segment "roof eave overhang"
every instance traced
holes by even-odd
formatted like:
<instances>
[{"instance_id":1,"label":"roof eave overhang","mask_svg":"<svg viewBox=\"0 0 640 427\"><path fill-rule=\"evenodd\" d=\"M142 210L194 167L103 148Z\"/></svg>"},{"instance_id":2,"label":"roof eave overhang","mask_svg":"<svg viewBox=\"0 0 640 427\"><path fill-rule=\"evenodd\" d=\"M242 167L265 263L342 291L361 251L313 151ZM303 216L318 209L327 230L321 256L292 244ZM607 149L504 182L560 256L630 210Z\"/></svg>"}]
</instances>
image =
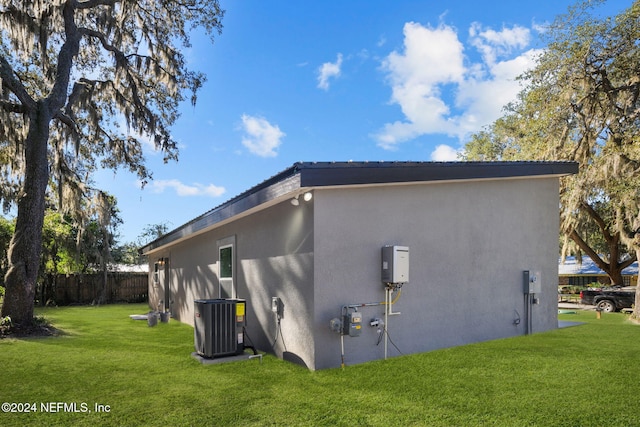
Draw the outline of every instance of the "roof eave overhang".
<instances>
[{"instance_id":1,"label":"roof eave overhang","mask_svg":"<svg viewBox=\"0 0 640 427\"><path fill-rule=\"evenodd\" d=\"M300 167L302 174L301 187L401 183L491 179L543 176L563 176L578 173L578 163L570 162L439 162L419 163L404 162L406 163L371 163L359 164L345 163L338 168L331 164L318 163L304 164Z\"/></svg>"},{"instance_id":2,"label":"roof eave overhang","mask_svg":"<svg viewBox=\"0 0 640 427\"><path fill-rule=\"evenodd\" d=\"M544 177L560 177L577 173L578 165L573 162L393 162L368 163L356 162L322 163L298 163L247 191L148 244L141 248L138 252L148 255L232 221L281 202L292 194L308 188L321 188L424 183L439 183L455 181L510 179Z\"/></svg>"},{"instance_id":3,"label":"roof eave overhang","mask_svg":"<svg viewBox=\"0 0 640 427\"><path fill-rule=\"evenodd\" d=\"M149 254L196 235L201 234L239 217L248 215L253 212L278 203L284 198L293 192L300 189L300 174L295 174L269 186L251 192L245 193L242 197L236 198L174 230L139 249L142 254Z\"/></svg>"}]
</instances>

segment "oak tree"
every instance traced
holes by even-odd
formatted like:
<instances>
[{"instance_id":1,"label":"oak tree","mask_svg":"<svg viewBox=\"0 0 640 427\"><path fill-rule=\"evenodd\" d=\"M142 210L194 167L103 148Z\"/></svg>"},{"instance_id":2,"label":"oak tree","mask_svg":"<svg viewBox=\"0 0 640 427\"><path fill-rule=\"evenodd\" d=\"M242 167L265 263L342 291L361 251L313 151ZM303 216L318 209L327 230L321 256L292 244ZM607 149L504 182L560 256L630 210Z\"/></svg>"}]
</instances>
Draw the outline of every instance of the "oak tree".
<instances>
[{"instance_id":1,"label":"oak tree","mask_svg":"<svg viewBox=\"0 0 640 427\"><path fill-rule=\"evenodd\" d=\"M164 152L165 160L177 158L177 147L169 129L179 116L178 107L187 97L195 104L197 92L205 80L204 74L189 70L182 50L190 46L190 29L201 27L212 39L221 31L223 12L217 0L0 0L0 199L17 203L15 231L10 245L8 270L5 279L6 292L1 316L10 316L14 323L31 324L41 247L46 190L54 187L62 206L72 214L82 214L82 200L92 199L94 191L88 184L92 173L98 168L124 168L135 173L143 183L152 177L145 164L142 145L145 138L151 140L157 149Z\"/></svg>"},{"instance_id":2,"label":"oak tree","mask_svg":"<svg viewBox=\"0 0 640 427\"><path fill-rule=\"evenodd\" d=\"M549 159L578 161L581 169L576 176L563 180L561 221L563 231L604 270L610 269L615 282L621 279L619 272L640 256L640 2L635 0L628 9L613 17L598 17L596 6L603 2L583 1L571 8L568 14L559 17L548 29L548 46L538 59L535 67L523 76L524 88L517 101L508 106L506 114L482 134L478 134L470 143L469 154L489 157L497 155L512 159L544 160ZM609 249L609 259L601 259L584 237L595 228L599 230ZM640 293L636 293L634 317L640 318ZM621 249L626 249L631 255L622 259Z\"/></svg>"}]
</instances>

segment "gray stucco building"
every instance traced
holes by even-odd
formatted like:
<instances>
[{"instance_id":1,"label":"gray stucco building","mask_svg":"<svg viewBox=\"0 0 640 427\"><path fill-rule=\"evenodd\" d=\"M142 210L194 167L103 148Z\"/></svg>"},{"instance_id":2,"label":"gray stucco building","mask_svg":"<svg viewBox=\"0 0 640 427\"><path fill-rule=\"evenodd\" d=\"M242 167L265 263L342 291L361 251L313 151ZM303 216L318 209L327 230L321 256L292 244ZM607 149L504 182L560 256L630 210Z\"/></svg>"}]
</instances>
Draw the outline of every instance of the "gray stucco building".
<instances>
[{"instance_id":1,"label":"gray stucco building","mask_svg":"<svg viewBox=\"0 0 640 427\"><path fill-rule=\"evenodd\" d=\"M389 357L481 341L557 328L558 239L559 178L577 172L577 164L566 162L343 162L339 163L298 163L142 248L150 263L149 285L150 307L165 306L177 320L194 325L194 300L205 298L241 298L247 301L247 334L258 349L318 369L354 364L385 357L384 338L390 337L394 345L387 349ZM387 292L381 280L381 248L391 244L410 248L408 283ZM334 332L329 322L357 311L363 318L356 337ZM530 271L538 280L535 295L523 294L523 271ZM383 319L386 308L396 314L388 316L385 337L383 325L370 326L372 319ZM280 315L272 312L272 297L280 298ZM389 295L396 301L393 305L382 304Z\"/></svg>"}]
</instances>

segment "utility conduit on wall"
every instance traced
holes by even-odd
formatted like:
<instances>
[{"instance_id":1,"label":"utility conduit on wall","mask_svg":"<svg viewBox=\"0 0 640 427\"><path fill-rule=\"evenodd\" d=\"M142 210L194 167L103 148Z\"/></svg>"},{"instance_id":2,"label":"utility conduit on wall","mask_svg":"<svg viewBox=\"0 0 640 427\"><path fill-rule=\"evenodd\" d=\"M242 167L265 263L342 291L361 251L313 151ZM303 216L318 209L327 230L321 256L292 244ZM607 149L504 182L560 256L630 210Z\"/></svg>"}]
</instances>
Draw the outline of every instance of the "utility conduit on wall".
<instances>
[{"instance_id":1,"label":"utility conduit on wall","mask_svg":"<svg viewBox=\"0 0 640 427\"><path fill-rule=\"evenodd\" d=\"M401 285L385 286L385 301L381 302L360 303L348 304L341 307L341 318L335 318L330 321L330 326L333 331L340 333L341 345L341 367L345 366L344 359L345 355L344 346L344 339L345 335L352 337L359 337L362 329L362 314L357 310L360 308L385 306L384 320L377 318L373 318L370 322L370 326L377 327L380 335L379 344L383 333L385 338L384 358L387 359L388 355L388 333L387 328L389 316L402 314L399 312L393 312L393 305L399 300L401 293ZM393 298L393 292L397 293Z\"/></svg>"}]
</instances>

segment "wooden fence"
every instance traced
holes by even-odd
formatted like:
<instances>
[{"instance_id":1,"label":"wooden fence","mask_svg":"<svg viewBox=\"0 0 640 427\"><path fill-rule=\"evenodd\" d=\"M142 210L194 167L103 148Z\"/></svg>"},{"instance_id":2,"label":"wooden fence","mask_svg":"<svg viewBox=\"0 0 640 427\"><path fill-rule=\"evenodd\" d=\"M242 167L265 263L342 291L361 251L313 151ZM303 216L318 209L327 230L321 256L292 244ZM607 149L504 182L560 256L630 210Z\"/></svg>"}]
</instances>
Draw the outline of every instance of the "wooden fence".
<instances>
[{"instance_id":1,"label":"wooden fence","mask_svg":"<svg viewBox=\"0 0 640 427\"><path fill-rule=\"evenodd\" d=\"M104 273L68 275L57 275L53 291L53 300L59 305L100 303L99 304L122 302L136 303L148 301L148 273L133 273L109 272L105 279Z\"/></svg>"}]
</instances>

